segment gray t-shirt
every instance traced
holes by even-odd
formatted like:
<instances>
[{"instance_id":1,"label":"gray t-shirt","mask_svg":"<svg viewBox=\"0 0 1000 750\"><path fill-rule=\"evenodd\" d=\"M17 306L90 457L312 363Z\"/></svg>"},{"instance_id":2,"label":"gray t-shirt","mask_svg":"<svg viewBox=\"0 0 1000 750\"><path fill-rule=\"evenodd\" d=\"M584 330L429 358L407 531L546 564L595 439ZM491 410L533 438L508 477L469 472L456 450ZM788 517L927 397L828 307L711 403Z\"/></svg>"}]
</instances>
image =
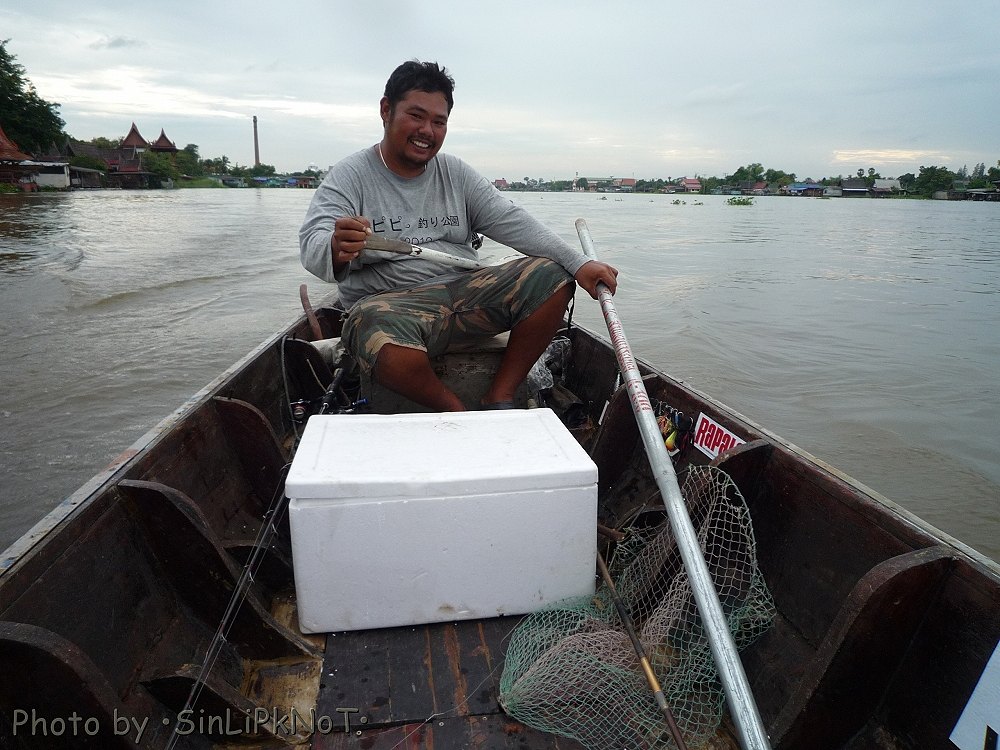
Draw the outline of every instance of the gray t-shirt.
<instances>
[{"instance_id":1,"label":"gray t-shirt","mask_svg":"<svg viewBox=\"0 0 1000 750\"><path fill-rule=\"evenodd\" d=\"M321 279L338 282L341 303L348 307L370 294L410 286L434 278L450 277L464 272L426 259L367 250L335 275L332 266L331 240L337 218L349 216L368 217L375 234L467 258L479 258L473 243L478 233L527 255L551 258L573 275L589 259L501 193L493 185L457 157L439 153L420 176L408 179L399 176L384 167L375 148L367 148L346 158L331 168L315 193L300 231L300 255L303 266Z\"/></svg>"}]
</instances>

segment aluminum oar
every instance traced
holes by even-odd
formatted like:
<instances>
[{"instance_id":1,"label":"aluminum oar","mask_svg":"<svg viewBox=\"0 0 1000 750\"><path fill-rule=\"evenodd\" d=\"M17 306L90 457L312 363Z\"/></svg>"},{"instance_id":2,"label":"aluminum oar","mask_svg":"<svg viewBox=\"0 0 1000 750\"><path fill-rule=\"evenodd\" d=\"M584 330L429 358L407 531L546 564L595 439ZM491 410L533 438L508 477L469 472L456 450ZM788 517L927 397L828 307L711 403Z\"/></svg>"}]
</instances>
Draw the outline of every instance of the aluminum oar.
<instances>
[{"instance_id":1,"label":"aluminum oar","mask_svg":"<svg viewBox=\"0 0 1000 750\"><path fill-rule=\"evenodd\" d=\"M389 239L377 236L369 236L365 243L367 249L394 253L423 258L458 268L473 270L487 267L483 264L473 259L464 258L440 251L411 244L401 240Z\"/></svg>"},{"instance_id":2,"label":"aluminum oar","mask_svg":"<svg viewBox=\"0 0 1000 750\"><path fill-rule=\"evenodd\" d=\"M598 297L624 381L628 391L645 450L673 532L711 648L743 750L768 750L770 745L724 612L683 500L671 459L664 444L652 406L614 305L612 294L605 284L598 283ZM577 219L576 229L586 255L592 259L598 259L585 219Z\"/></svg>"}]
</instances>

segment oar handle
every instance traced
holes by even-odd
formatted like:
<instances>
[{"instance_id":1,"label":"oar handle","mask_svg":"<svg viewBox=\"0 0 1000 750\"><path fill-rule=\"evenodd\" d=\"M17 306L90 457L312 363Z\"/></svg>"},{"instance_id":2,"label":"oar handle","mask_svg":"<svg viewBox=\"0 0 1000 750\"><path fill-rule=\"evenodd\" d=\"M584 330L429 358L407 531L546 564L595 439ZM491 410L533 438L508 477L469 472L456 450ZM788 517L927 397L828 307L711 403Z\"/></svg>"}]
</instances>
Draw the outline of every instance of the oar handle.
<instances>
[{"instance_id":1,"label":"oar handle","mask_svg":"<svg viewBox=\"0 0 1000 750\"><path fill-rule=\"evenodd\" d=\"M732 717L744 750L769 750L770 745L724 612L682 497L671 459L664 444L653 409L618 316L610 290L604 284L598 284L598 296L621 373L628 391L639 430L655 481L659 489L678 548L724 689ZM598 259L585 219L576 220L576 227L584 252L593 260Z\"/></svg>"}]
</instances>

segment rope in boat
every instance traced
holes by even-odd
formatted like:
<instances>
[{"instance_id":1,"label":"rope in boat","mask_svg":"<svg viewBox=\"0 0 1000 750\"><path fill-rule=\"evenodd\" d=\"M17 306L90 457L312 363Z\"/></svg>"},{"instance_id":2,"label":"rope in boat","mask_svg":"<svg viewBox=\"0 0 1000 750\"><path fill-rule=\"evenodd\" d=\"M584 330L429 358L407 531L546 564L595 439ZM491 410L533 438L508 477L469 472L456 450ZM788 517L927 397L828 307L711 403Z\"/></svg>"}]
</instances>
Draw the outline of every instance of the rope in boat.
<instances>
[{"instance_id":1,"label":"rope in boat","mask_svg":"<svg viewBox=\"0 0 1000 750\"><path fill-rule=\"evenodd\" d=\"M184 707L178 714L178 718L191 712L205 686L207 677L214 667L230 629L248 592L265 554L277 532L277 526L287 508L284 484L291 463L287 463L280 469L278 482L254 543L254 549L243 568L223 616L208 648L197 678L193 684ZM180 720L174 724L169 740L166 745L166 750L173 750L180 736L179 732Z\"/></svg>"}]
</instances>

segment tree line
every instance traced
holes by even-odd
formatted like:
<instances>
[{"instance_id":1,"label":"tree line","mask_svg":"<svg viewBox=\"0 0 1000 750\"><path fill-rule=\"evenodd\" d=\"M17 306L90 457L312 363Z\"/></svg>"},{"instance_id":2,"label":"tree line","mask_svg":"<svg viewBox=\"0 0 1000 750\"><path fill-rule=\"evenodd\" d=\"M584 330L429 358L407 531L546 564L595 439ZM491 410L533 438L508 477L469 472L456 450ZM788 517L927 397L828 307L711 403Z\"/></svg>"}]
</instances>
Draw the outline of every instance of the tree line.
<instances>
[{"instance_id":1,"label":"tree line","mask_svg":"<svg viewBox=\"0 0 1000 750\"><path fill-rule=\"evenodd\" d=\"M966 165L956 171L940 166L920 166L918 174L906 173L890 179L899 179L901 192L911 195L930 197L936 192L951 190L958 183L968 189L991 189L1000 178L1000 159L995 165L987 168L984 162L976 164L970 172ZM702 193L709 194L716 190L737 189L760 183L780 188L798 182L795 174L772 168L766 169L759 163L752 163L738 168L724 177L695 175L702 185ZM516 191L567 191L575 188L586 190L592 183L586 178L547 181L541 178L526 178L509 184L508 189ZM857 169L856 174L831 176L812 181L823 186L840 185L846 180L863 180L870 189L883 176L873 167ZM680 185L680 179L636 179L634 190L641 193L659 193ZM595 184L598 190L614 188L614 178L608 178Z\"/></svg>"},{"instance_id":2,"label":"tree line","mask_svg":"<svg viewBox=\"0 0 1000 750\"><path fill-rule=\"evenodd\" d=\"M66 143L70 138L64 130L65 124L58 111L61 105L42 99L16 59L6 48L8 40L0 40L0 123L8 136L27 153L44 153L54 144ZM195 178L223 174L246 178L274 176L276 172L274 166L263 164L248 167L233 163L225 156L202 159L197 144L188 144L173 156L147 151L142 156L143 169L162 179L177 179L183 175ZM906 173L898 177L901 189L907 193L929 197L937 191L950 190L957 181L969 188L991 188L1000 177L1000 159L995 166L987 168L984 162L976 164L970 173L966 165L954 172L943 166L920 166L918 174ZM703 192L761 182L782 186L797 182L796 174L773 168L766 169L759 162L737 167L733 173L720 177L694 176L701 181ZM586 179L548 181L526 177L510 186L511 190L541 190L562 191L586 185ZM864 179L870 187L881 176L873 167L857 169L857 175L826 177L816 182L825 185L839 184L845 179ZM635 191L640 192L661 192L677 181L658 179L636 180ZM107 164L93 157L77 156L69 161L75 166L107 170ZM112 139L97 137L88 142L95 146L105 148L118 148L123 138Z\"/></svg>"},{"instance_id":3,"label":"tree line","mask_svg":"<svg viewBox=\"0 0 1000 750\"><path fill-rule=\"evenodd\" d=\"M7 49L8 40L0 40L0 124L9 138L25 152L31 154L42 154L73 139L65 131L65 122L59 115L60 104L47 101L38 95L24 68ZM277 172L272 165L262 164L248 167L231 163L228 157L201 158L197 144L189 144L173 156L149 151L142 154L142 168L162 179L176 179L183 175L196 178L205 176L225 174L247 178L272 176ZM70 165L107 171L107 164L96 157L77 156L70 159ZM99 148L114 149L120 146L123 138L96 137L86 142Z\"/></svg>"},{"instance_id":4,"label":"tree line","mask_svg":"<svg viewBox=\"0 0 1000 750\"><path fill-rule=\"evenodd\" d=\"M966 165L954 172L943 166L920 166L918 174L907 173L885 179L898 179L901 191L930 198L935 192L951 190L957 182L970 189L994 187L995 181L1000 180L1000 159L995 166L987 168L985 163L978 163L970 173ZM765 170L761 164L754 163L738 168L734 173L723 178L714 177L700 178L703 188L707 193L718 187L762 182L772 185L786 186L797 181L796 174L773 169ZM867 169L859 168L855 174L825 177L814 182L824 185L841 185L845 179L863 180L870 189L877 179L884 178L873 166Z\"/></svg>"},{"instance_id":5,"label":"tree line","mask_svg":"<svg viewBox=\"0 0 1000 750\"><path fill-rule=\"evenodd\" d=\"M231 162L228 157L201 158L197 144L188 144L173 155L149 151L141 153L141 162L143 170L151 173L164 180L169 179L176 180L183 176L197 179L211 175L228 175L246 178L275 176L276 172L275 166L263 164L246 167ZM107 166L101 159L89 156L73 156L68 162L73 166L105 170ZM98 148L112 150L119 148L124 138L97 137L86 142Z\"/></svg>"}]
</instances>

